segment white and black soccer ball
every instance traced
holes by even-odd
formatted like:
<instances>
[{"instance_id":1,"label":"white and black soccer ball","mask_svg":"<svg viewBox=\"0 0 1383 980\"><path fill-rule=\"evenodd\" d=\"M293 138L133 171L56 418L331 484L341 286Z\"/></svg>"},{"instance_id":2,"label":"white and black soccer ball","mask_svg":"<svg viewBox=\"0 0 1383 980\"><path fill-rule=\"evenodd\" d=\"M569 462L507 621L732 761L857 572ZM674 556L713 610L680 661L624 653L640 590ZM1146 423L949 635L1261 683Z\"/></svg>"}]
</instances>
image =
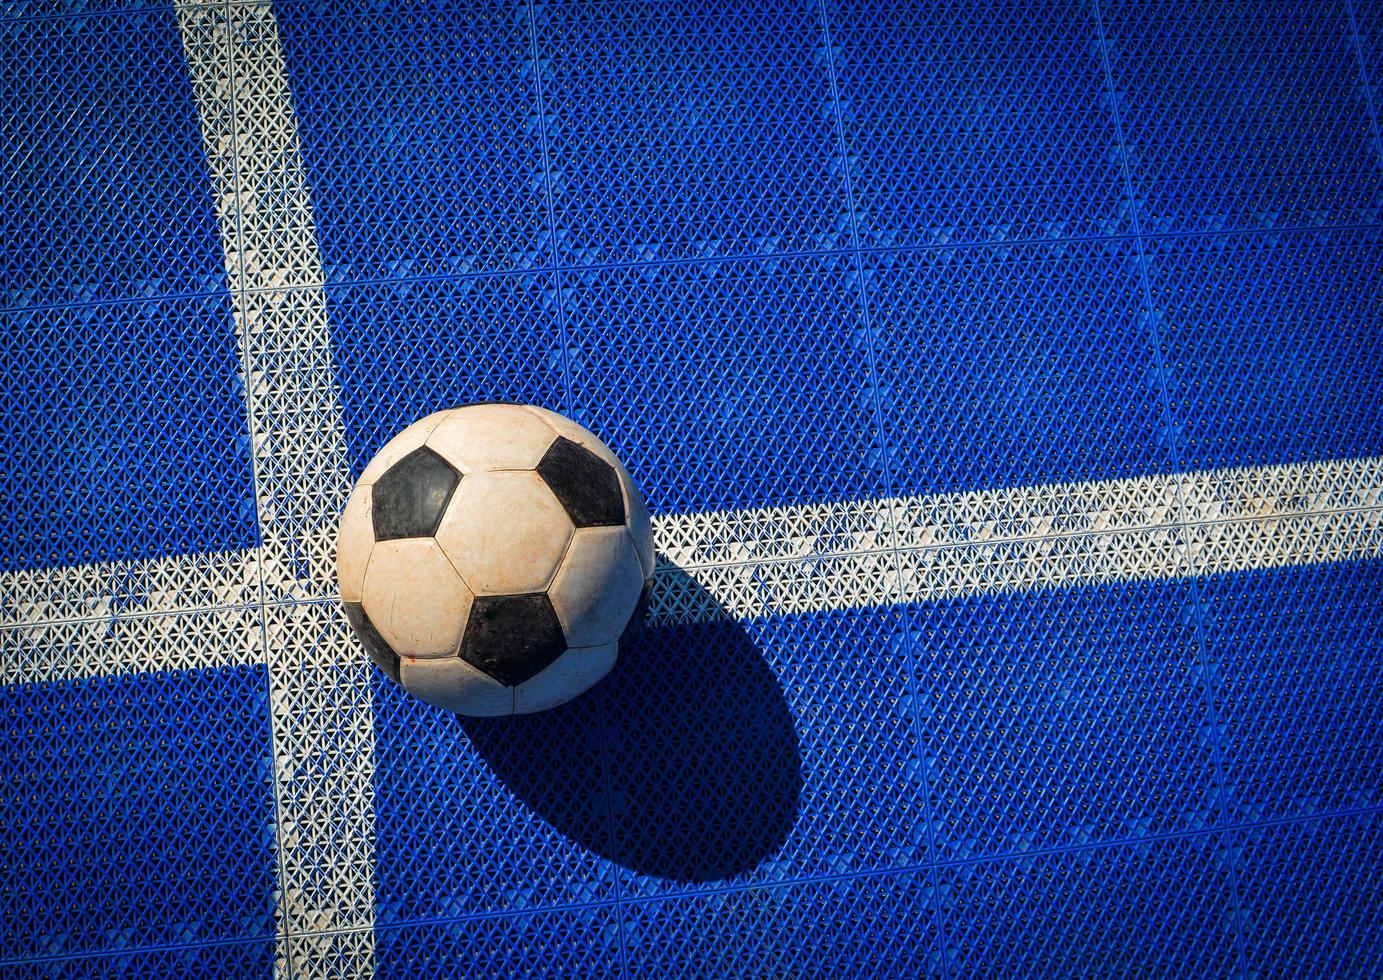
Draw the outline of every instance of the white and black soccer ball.
<instances>
[{"instance_id":1,"label":"white and black soccer ball","mask_svg":"<svg viewBox=\"0 0 1383 980\"><path fill-rule=\"evenodd\" d=\"M337 559L341 599L354 630L371 659L404 688L433 705L466 715L503 715L544 710L572 699L607 674L616 661L620 639L642 619L653 576L654 556L648 511L638 490L617 457L591 432L561 415L533 406L484 403L437 412L411 425L392 439L366 467L342 514Z\"/></svg>"}]
</instances>

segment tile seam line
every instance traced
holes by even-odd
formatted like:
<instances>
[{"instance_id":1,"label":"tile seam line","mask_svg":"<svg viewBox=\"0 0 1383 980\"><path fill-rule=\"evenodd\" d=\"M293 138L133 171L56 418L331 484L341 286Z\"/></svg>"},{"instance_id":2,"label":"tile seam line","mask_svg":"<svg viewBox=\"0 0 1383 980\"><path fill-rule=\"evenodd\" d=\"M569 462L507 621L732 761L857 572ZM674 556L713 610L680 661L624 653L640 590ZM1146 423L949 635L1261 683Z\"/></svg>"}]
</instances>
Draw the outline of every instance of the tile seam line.
<instances>
[{"instance_id":1,"label":"tile seam line","mask_svg":"<svg viewBox=\"0 0 1383 980\"><path fill-rule=\"evenodd\" d=\"M541 276L545 274L614 272L677 266L765 263L777 260L833 258L848 258L857 252L851 247L832 249L729 253L603 263L546 265L461 272L432 273L393 277L374 276L327 278L323 281L249 287L249 293L289 292L303 288L383 287L404 284L453 282L501 277ZM863 246L858 249L860 255L914 255L952 250L1074 245L1108 243L1133 243L1138 236L1132 233L1106 235L957 241L953 242ZM1197 229L1160 232L1143 232L1141 238L1145 241L1185 239L1248 238L1271 235L1334 234L1383 230L1383 221L1376 222L1219 229ZM249 4L260 0L231 0L232 6ZM68 304L51 304L55 308L65 308Z\"/></svg>"},{"instance_id":2,"label":"tile seam line","mask_svg":"<svg viewBox=\"0 0 1383 980\"><path fill-rule=\"evenodd\" d=\"M712 889L675 891L629 898L625 904L643 905L760 890L774 890L872 878L886 878L918 873L928 867L943 869L1116 849L1220 835L1231 829L1242 832L1299 824L1327 824L1383 815L1383 803L1369 806L1254 821L1246 821L1137 837L1116 838L1073 845L983 855L940 861L933 866L921 863L762 882L735 883ZM191 950L211 946L249 946L273 944L273 935L247 938L227 938L176 944L144 945L25 958L0 959L0 967L104 958L153 952ZM396 931L413 927L454 924L599 909L613 909L616 903L612 900L566 903L457 915L400 920L373 927L377 931ZM287 933L288 938L306 938L361 934L371 930L361 927Z\"/></svg>"},{"instance_id":3,"label":"tile seam line","mask_svg":"<svg viewBox=\"0 0 1383 980\"><path fill-rule=\"evenodd\" d=\"M1148 328L1151 334L1158 389L1164 423L1167 427L1174 470L1181 471L1182 448L1175 411L1172 406L1161 333L1148 266L1146 242L1142 234L1139 199L1129 160L1129 149L1113 73L1111 47L1103 21L1102 0L1094 0L1092 7L1104 78L1119 151L1119 160L1134 235L1133 239ZM1190 549L1182 482L1177 482L1173 490L1178 506L1176 522L1182 540L1180 549L1189 575L1189 597L1192 603L1197 656L1205 681L1202 699L1206 718L1214 734L1211 742L1217 803L1224 811L1233 812L1228 800L1231 795L1220 742L1221 723L1216 704L1217 695L1204 630L1204 615L1199 582L1201 567L1200 557ZM1247 976L1247 958L1243 914L1244 899L1238 863L1229 862L1230 895L1234 920L1233 939L1238 976ZM1230 829L1230 841L1235 839Z\"/></svg>"},{"instance_id":4,"label":"tile seam line","mask_svg":"<svg viewBox=\"0 0 1383 980\"><path fill-rule=\"evenodd\" d=\"M148 944L97 950L85 950L68 953L51 954L26 958L12 958L0 959L0 967L6 967L58 963L96 959L116 958L151 953L189 951L208 948L272 946L273 935L260 937L218 938L170 944Z\"/></svg>"},{"instance_id":5,"label":"tile seam line","mask_svg":"<svg viewBox=\"0 0 1383 980\"><path fill-rule=\"evenodd\" d=\"M878 368L869 285L859 233L859 216L834 49L830 12L825 0L816 0L816 10L826 63L834 128L849 219L851 259L856 279L855 290L865 334L868 371L872 385L871 398L878 451L881 455L884 485L891 494L895 489L891 447L882 406L883 380ZM896 639L903 644L903 665L910 706L907 712L914 739L914 751L921 764L924 744L917 686L917 665L913 642L913 615L909 603L900 606L901 635ZM931 895L940 895L938 876L935 867L937 854L936 833L929 775L923 770L915 784L920 799ZM883 505L892 561L896 594L901 600L908 592L900 550L900 530L896 504L892 499ZM948 923L943 906L939 903L928 910L937 934L942 978L952 975L947 940ZM915 847L917 835L915 827L910 827L909 836Z\"/></svg>"},{"instance_id":6,"label":"tile seam line","mask_svg":"<svg viewBox=\"0 0 1383 980\"><path fill-rule=\"evenodd\" d=\"M569 358L569 344L564 306L562 266L558 259L559 254L556 228L555 207L551 177L552 169L550 145L547 129L547 108L538 38L535 0L525 0L528 19L530 54L533 62L535 107L538 114L539 136L551 261L549 269L538 270L538 274L549 273L554 277L555 296L558 330L558 341L561 345L561 358L565 404L569 415L573 411L572 386Z\"/></svg>"},{"instance_id":7,"label":"tile seam line","mask_svg":"<svg viewBox=\"0 0 1383 980\"><path fill-rule=\"evenodd\" d=\"M148 295L116 296L101 298L26 304L14 304L0 300L0 315L9 316L32 313L63 312L77 310L124 307L139 305L177 302L191 300L224 300L234 304L236 291L229 281L230 277L223 264L220 271L226 278L225 289L195 290L179 290ZM225 0L218 0L217 4L203 4L193 9L210 10ZM218 221L217 235L221 234Z\"/></svg>"},{"instance_id":8,"label":"tile seam line","mask_svg":"<svg viewBox=\"0 0 1383 980\"><path fill-rule=\"evenodd\" d=\"M1251 821L1231 821L1207 826L1132 837L1113 837L1099 841L937 860L934 864L918 862L830 874L804 876L771 881L731 883L712 888L676 890L625 898L623 905L645 905L754 891L764 891L837 882L915 874L928 868L939 870L1118 849L1224 835L1229 831L1248 832L1285 826L1349 821L1383 815L1383 803L1366 806ZM375 926L377 930L398 930L413 927L535 916L585 910L614 909L615 901L611 898L606 900L560 903L511 909L482 911L470 914L401 919ZM296 937L358 934L367 930L361 928L291 933Z\"/></svg>"},{"instance_id":9,"label":"tile seam line","mask_svg":"<svg viewBox=\"0 0 1383 980\"><path fill-rule=\"evenodd\" d=\"M1383 168L1383 137L1380 133L1380 128L1373 96L1372 81L1364 54L1357 18L1354 8L1354 0L1345 0L1345 7L1349 21L1353 49L1358 69L1366 109L1371 129L1378 168Z\"/></svg>"}]
</instances>

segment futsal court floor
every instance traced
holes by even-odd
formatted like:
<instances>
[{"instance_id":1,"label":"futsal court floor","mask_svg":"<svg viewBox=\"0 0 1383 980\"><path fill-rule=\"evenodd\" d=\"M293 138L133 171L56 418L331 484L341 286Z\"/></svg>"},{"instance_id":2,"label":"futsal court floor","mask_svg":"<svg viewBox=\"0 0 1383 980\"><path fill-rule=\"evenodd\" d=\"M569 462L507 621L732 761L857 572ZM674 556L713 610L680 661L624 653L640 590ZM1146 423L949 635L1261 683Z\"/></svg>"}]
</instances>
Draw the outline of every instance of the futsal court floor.
<instances>
[{"instance_id":1,"label":"futsal court floor","mask_svg":"<svg viewBox=\"0 0 1383 980\"><path fill-rule=\"evenodd\" d=\"M1383 942L1383 7L1374 2L616 2L0 0L0 976L473 976L1379 976ZM659 563L650 624L596 690L560 709L530 718L466 722L412 699L374 670L351 638L334 591L334 523L355 476L393 432L440 407L487 399L543 404L588 425L623 458L653 510Z\"/></svg>"}]
</instances>

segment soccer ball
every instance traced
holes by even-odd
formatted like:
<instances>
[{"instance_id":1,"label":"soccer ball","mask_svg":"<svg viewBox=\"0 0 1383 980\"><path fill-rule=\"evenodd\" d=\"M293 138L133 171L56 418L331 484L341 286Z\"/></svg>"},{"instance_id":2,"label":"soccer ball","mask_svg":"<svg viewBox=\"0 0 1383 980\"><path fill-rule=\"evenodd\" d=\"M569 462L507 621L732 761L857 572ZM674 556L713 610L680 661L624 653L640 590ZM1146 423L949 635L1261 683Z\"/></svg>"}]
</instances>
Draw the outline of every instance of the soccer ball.
<instances>
[{"instance_id":1,"label":"soccer ball","mask_svg":"<svg viewBox=\"0 0 1383 980\"><path fill-rule=\"evenodd\" d=\"M340 593L349 622L371 659L405 689L433 705L461 714L487 716L540 711L568 701L599 681L615 664L620 639L641 622L652 582L654 559L649 516L641 495L615 455L591 432L561 415L533 406L485 403L436 412L403 430L367 465L342 514L336 557Z\"/></svg>"}]
</instances>

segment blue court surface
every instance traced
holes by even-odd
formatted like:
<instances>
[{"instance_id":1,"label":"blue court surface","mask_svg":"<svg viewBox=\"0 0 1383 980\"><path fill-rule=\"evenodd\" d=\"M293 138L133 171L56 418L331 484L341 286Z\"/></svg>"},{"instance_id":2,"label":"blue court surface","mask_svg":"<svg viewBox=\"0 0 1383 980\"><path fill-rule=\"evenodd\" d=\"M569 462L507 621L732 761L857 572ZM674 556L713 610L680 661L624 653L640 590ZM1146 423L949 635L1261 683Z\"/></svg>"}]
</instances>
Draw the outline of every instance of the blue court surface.
<instances>
[{"instance_id":1,"label":"blue court surface","mask_svg":"<svg viewBox=\"0 0 1383 980\"><path fill-rule=\"evenodd\" d=\"M1383 5L1375 2L976 2L469 0L0 0L0 976L823 976L1383 976ZM369 665L339 610L332 563L336 519L353 479L394 432L433 410L483 399L537 403L582 421L619 453L650 502L660 555L651 620L604 682L563 708L517 719L461 720L412 698Z\"/></svg>"}]
</instances>

